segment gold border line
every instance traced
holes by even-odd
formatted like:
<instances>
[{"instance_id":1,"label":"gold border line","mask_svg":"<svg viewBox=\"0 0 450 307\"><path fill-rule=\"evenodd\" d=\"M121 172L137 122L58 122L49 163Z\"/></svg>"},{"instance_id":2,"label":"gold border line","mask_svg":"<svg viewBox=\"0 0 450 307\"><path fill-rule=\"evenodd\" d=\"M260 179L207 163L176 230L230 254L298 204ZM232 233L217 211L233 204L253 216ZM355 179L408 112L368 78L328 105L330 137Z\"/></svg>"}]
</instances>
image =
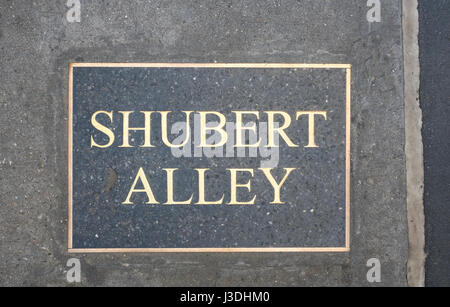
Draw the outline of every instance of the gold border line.
<instances>
[{"instance_id":1,"label":"gold border line","mask_svg":"<svg viewBox=\"0 0 450 307\"><path fill-rule=\"evenodd\" d=\"M345 247L325 247L321 248L100 248L78 249L69 249L68 253L183 253L187 252L196 253L221 253L225 252L244 253L252 252L265 253L273 253L280 252L289 253L306 252L307 249L310 252L348 252L349 250Z\"/></svg>"},{"instance_id":2,"label":"gold border line","mask_svg":"<svg viewBox=\"0 0 450 307\"><path fill-rule=\"evenodd\" d=\"M351 64L310 64L288 63L70 63L74 67L114 67L121 68L119 67L128 68L144 67L151 68L290 68L313 69L347 69L351 68Z\"/></svg>"},{"instance_id":3,"label":"gold border line","mask_svg":"<svg viewBox=\"0 0 450 307\"><path fill-rule=\"evenodd\" d=\"M195 253L222 253L226 252L243 253L255 252L260 253L274 253L281 252L294 253L303 252L310 253L314 252L321 253L341 253L350 251L350 235L351 231L350 210L350 192L351 160L350 161L351 148L351 64L325 64L271 63L69 63L68 94L68 207L68 253L184 253L188 252ZM267 68L280 68L321 69L346 69L346 176L345 199L346 207L345 240L345 247L306 247L302 248L292 247L275 248L271 247L265 248L89 248L85 249L81 248L73 248L73 67L116 67L133 68L137 67L158 68Z\"/></svg>"},{"instance_id":4,"label":"gold border line","mask_svg":"<svg viewBox=\"0 0 450 307\"><path fill-rule=\"evenodd\" d=\"M69 101L68 106L68 204L69 208L68 215L68 246L69 250L73 247L73 233L72 235L73 228L73 65L69 65L69 73L68 96Z\"/></svg>"},{"instance_id":5,"label":"gold border line","mask_svg":"<svg viewBox=\"0 0 450 307\"><path fill-rule=\"evenodd\" d=\"M346 249L350 250L350 245L351 235L350 231L351 227L350 213L351 199L351 145L351 67L346 69L346 194L345 198L346 208L346 236L345 240L346 244Z\"/></svg>"}]
</instances>

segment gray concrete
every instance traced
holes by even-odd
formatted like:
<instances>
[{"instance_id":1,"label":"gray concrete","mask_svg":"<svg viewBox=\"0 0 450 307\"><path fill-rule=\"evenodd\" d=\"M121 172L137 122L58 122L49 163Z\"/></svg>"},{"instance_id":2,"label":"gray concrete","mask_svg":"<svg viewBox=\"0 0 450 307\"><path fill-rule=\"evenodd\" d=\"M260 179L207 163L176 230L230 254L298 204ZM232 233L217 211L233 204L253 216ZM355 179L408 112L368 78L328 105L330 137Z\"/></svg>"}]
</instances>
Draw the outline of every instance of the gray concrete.
<instances>
[{"instance_id":1,"label":"gray concrete","mask_svg":"<svg viewBox=\"0 0 450 307\"><path fill-rule=\"evenodd\" d=\"M423 151L422 136L421 132L422 126L422 113L419 104L420 71L418 38L419 28L418 4L416 0L403 0L403 25L404 59L405 115L405 128L406 142L405 146L407 174L407 199L409 242L408 271L408 286L424 287L425 275L424 265L425 263L425 243L424 220L423 197L424 184Z\"/></svg>"},{"instance_id":2,"label":"gray concrete","mask_svg":"<svg viewBox=\"0 0 450 307\"><path fill-rule=\"evenodd\" d=\"M382 265L382 286L407 285L406 266L408 251L404 139L403 78L401 1L383 1L382 22L369 24L366 19L367 6L362 0L322 1L196 1L194 5L181 1L82 1L82 23L69 24L65 18L65 1L22 1L0 0L1 23L0 30L0 131L0 285L67 285L64 274L66 261L74 255L67 255L67 154L66 149L67 67L69 61L112 62L127 61L140 62L186 61L195 62L262 62L353 63L352 162L352 251L347 254L202 254L77 255L82 263L82 285L217 286L239 285L264 286L291 285L370 286L366 279L366 263L369 258L379 258Z\"/></svg>"}]
</instances>

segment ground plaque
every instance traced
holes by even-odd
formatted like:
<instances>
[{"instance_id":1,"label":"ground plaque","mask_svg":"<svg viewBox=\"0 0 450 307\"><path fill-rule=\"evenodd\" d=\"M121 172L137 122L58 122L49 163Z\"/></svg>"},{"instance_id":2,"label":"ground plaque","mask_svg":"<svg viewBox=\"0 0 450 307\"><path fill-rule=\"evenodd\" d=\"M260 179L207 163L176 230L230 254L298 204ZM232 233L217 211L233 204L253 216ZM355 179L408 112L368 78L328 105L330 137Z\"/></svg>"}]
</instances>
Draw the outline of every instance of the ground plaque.
<instances>
[{"instance_id":1,"label":"ground plaque","mask_svg":"<svg viewBox=\"0 0 450 307\"><path fill-rule=\"evenodd\" d=\"M350 250L350 128L351 66L347 64L204 64L183 63L134 64L76 63L69 66L69 251L76 252L342 252Z\"/></svg>"}]
</instances>

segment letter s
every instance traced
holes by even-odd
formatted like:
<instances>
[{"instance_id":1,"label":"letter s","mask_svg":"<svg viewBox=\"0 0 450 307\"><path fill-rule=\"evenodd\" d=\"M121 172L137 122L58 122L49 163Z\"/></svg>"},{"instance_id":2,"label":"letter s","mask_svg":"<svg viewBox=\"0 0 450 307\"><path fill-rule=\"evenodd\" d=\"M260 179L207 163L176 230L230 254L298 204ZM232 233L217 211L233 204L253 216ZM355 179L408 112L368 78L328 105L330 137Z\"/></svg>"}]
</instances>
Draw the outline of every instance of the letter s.
<instances>
[{"instance_id":1,"label":"letter s","mask_svg":"<svg viewBox=\"0 0 450 307\"><path fill-rule=\"evenodd\" d=\"M107 114L110 119L112 124L113 120L113 111L109 112L103 111L97 111L92 115L91 120L92 126L98 130L102 132L109 137L109 141L108 143L104 145L100 145L95 142L92 135L91 136L91 148L93 147L106 148L112 145L115 139L114 132L109 129L101 124L97 121L96 116L99 114Z\"/></svg>"}]
</instances>

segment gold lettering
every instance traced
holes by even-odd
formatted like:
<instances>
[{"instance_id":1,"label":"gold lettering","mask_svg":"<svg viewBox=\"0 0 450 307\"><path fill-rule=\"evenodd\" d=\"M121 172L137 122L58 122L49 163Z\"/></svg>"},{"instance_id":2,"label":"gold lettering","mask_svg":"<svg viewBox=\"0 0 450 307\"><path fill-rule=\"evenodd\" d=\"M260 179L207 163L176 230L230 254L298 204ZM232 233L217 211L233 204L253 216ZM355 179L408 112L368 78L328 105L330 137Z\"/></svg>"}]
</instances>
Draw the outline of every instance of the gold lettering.
<instances>
[{"instance_id":1,"label":"gold lettering","mask_svg":"<svg viewBox=\"0 0 450 307\"><path fill-rule=\"evenodd\" d=\"M112 145L113 144L115 139L114 132L101 124L97 122L96 116L99 114L104 114L108 115L108 116L111 121L112 124L113 120L113 111L109 112L103 111L98 111L93 114L91 118L91 122L93 127L107 135L109 139L108 143L104 145L100 145L95 142L93 138L93 136L91 136L91 148L93 147L106 148Z\"/></svg>"},{"instance_id":2,"label":"gold lettering","mask_svg":"<svg viewBox=\"0 0 450 307\"><path fill-rule=\"evenodd\" d=\"M230 197L230 201L227 205L253 205L255 201L256 197L256 194L251 201L245 202L241 202L237 200L237 187L246 188L250 193L251 189L251 184L250 180L245 184L238 184L237 181L237 172L245 172L250 173L252 178L254 175L254 170L252 169L227 169L231 174L230 173L231 188Z\"/></svg>"},{"instance_id":3,"label":"gold lettering","mask_svg":"<svg viewBox=\"0 0 450 307\"><path fill-rule=\"evenodd\" d=\"M268 111L264 112L267 113L268 117L268 144L264 147L279 147L279 146L275 144L274 139L275 132L279 132L278 133L284 140L288 145L290 147L299 147L299 145L294 144L287 135L284 131L286 129L290 126L291 122L291 118L288 113L281 111ZM281 127L275 128L275 119L274 121L275 114L281 115L284 119L284 123Z\"/></svg>"},{"instance_id":4,"label":"gold lettering","mask_svg":"<svg viewBox=\"0 0 450 307\"><path fill-rule=\"evenodd\" d=\"M307 146L304 147L308 148L315 148L320 147L315 144L315 125L314 123L315 115L319 115L324 117L325 120L327 120L327 112L321 111L305 111L303 112L298 112L297 111L296 116L297 121L299 117L303 115L308 115L308 128L309 134L308 138L309 138Z\"/></svg>"},{"instance_id":5,"label":"gold lettering","mask_svg":"<svg viewBox=\"0 0 450 307\"><path fill-rule=\"evenodd\" d=\"M221 199L217 201L206 201L205 198L205 172L209 170L210 169L195 169L198 173L198 183L199 197L198 201L195 205L213 205L222 204L224 199L224 195L222 195Z\"/></svg>"},{"instance_id":6,"label":"gold lettering","mask_svg":"<svg viewBox=\"0 0 450 307\"><path fill-rule=\"evenodd\" d=\"M274 190L274 200L270 203L273 204L283 204L285 203L281 201L280 196L280 192L281 188L290 174L291 172L295 170L295 168L284 168L286 172L286 173L284 177L279 184L278 184L274 178L271 173L272 168L260 168L261 171L263 171L266 177L271 184Z\"/></svg>"},{"instance_id":7,"label":"gold lettering","mask_svg":"<svg viewBox=\"0 0 450 307\"><path fill-rule=\"evenodd\" d=\"M129 132L130 130L135 131L141 130L145 132L145 138L144 145L140 146L141 147L156 147L151 144L151 114L155 112L151 111L141 111L145 116L145 127L137 128L130 128L129 125L129 115L135 112L131 111L119 111L123 116L123 143L120 147L125 147L127 148L134 147L129 144Z\"/></svg>"},{"instance_id":8,"label":"gold lettering","mask_svg":"<svg viewBox=\"0 0 450 307\"><path fill-rule=\"evenodd\" d=\"M130 200L133 193L137 193L144 192L146 193L148 198L148 202L145 204L159 204L159 203L155 198L152 191L149 183L144 172L142 167L141 167L138 172L133 184L129 192L126 200L121 204L134 204ZM139 180L142 182L144 189L135 189L136 186Z\"/></svg>"},{"instance_id":9,"label":"gold lettering","mask_svg":"<svg viewBox=\"0 0 450 307\"><path fill-rule=\"evenodd\" d=\"M222 147L227 141L227 134L225 130L223 128L226 124L226 117L222 114L218 112L208 111L199 111L200 117L200 139L201 137L200 145L197 147ZM213 130L219 132L221 136L221 141L217 144L207 144L206 139L206 132L209 130ZM207 127L206 120L207 114L211 115L215 115L220 118L219 119L220 121L218 126L214 127Z\"/></svg>"},{"instance_id":10,"label":"gold lettering","mask_svg":"<svg viewBox=\"0 0 450 307\"><path fill-rule=\"evenodd\" d=\"M242 137L245 132L245 130L254 131L256 134L256 123L255 123L250 127L244 127L242 123L242 115L245 114L251 114L256 115L256 118L259 119L259 112L257 111L232 111L236 116L236 143L233 147L243 147L248 148L259 147L260 143L261 143L261 139L259 139L257 143L253 144L243 144Z\"/></svg>"},{"instance_id":11,"label":"gold lettering","mask_svg":"<svg viewBox=\"0 0 450 307\"><path fill-rule=\"evenodd\" d=\"M168 114L172 112L170 111L160 111L161 117L161 126L162 140L165 145L169 147L175 148L179 148L185 146L189 140L191 132L190 131L190 120L189 118L192 111L181 111L186 114L186 138L183 142L183 143L179 145L175 145L171 144L168 140L167 121Z\"/></svg>"},{"instance_id":12,"label":"gold lettering","mask_svg":"<svg viewBox=\"0 0 450 307\"><path fill-rule=\"evenodd\" d=\"M185 201L175 201L174 198L173 177L174 171L179 170L177 169L163 169L167 174L167 202L164 204L171 205L186 205L191 203L193 198L193 193L190 198L191 199L189 199Z\"/></svg>"}]
</instances>

